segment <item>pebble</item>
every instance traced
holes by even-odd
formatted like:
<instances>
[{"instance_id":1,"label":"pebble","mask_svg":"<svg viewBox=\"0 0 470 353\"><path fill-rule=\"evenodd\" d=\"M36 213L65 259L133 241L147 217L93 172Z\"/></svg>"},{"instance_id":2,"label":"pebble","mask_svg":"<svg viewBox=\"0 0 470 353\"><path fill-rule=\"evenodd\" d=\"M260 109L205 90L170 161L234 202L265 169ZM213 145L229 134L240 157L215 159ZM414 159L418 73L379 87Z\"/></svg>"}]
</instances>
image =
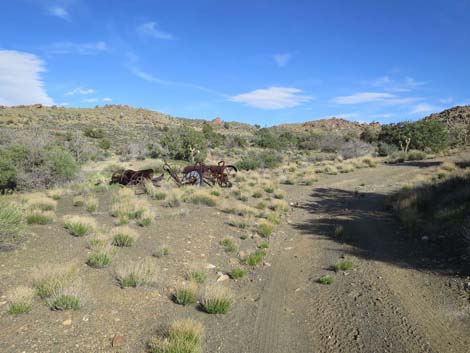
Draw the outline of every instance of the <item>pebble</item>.
<instances>
[{"instance_id":1,"label":"pebble","mask_svg":"<svg viewBox=\"0 0 470 353\"><path fill-rule=\"evenodd\" d=\"M212 269L216 268L216 266L212 264L211 265L210 263L206 265L206 269Z\"/></svg>"},{"instance_id":2,"label":"pebble","mask_svg":"<svg viewBox=\"0 0 470 353\"><path fill-rule=\"evenodd\" d=\"M61 323L65 326L70 326L72 323L72 319L68 319L64 321Z\"/></svg>"},{"instance_id":3,"label":"pebble","mask_svg":"<svg viewBox=\"0 0 470 353\"><path fill-rule=\"evenodd\" d=\"M220 274L218 278L217 277L217 282L221 282L229 279L229 276L225 274Z\"/></svg>"},{"instance_id":4,"label":"pebble","mask_svg":"<svg viewBox=\"0 0 470 353\"><path fill-rule=\"evenodd\" d=\"M120 335L115 335L111 343L112 347L119 347L125 344L125 340L124 336Z\"/></svg>"}]
</instances>

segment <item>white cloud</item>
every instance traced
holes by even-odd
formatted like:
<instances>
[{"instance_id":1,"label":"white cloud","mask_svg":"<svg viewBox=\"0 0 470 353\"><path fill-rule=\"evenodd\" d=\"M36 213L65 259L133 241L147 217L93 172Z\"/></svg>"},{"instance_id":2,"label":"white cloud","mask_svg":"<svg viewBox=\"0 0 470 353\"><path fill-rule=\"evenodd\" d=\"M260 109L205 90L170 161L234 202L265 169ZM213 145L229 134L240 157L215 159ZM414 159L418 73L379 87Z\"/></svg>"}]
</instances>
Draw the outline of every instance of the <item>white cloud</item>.
<instances>
[{"instance_id":1,"label":"white cloud","mask_svg":"<svg viewBox=\"0 0 470 353\"><path fill-rule=\"evenodd\" d=\"M106 43L102 41L97 41L99 42L82 43L64 42L60 42L54 43L45 49L50 53L53 54L67 54L90 55L94 55L99 54L108 50L108 47Z\"/></svg>"},{"instance_id":2,"label":"white cloud","mask_svg":"<svg viewBox=\"0 0 470 353\"><path fill-rule=\"evenodd\" d=\"M76 88L66 93L65 92L65 96L83 95L91 94L95 93L95 90L93 89L86 89L79 87Z\"/></svg>"},{"instance_id":3,"label":"white cloud","mask_svg":"<svg viewBox=\"0 0 470 353\"><path fill-rule=\"evenodd\" d=\"M173 35L170 33L157 29L157 23L155 22L149 22L141 24L137 28L137 33L144 36L148 36L153 38L166 40L170 40L174 39Z\"/></svg>"},{"instance_id":4,"label":"white cloud","mask_svg":"<svg viewBox=\"0 0 470 353\"><path fill-rule=\"evenodd\" d=\"M386 91L395 92L407 92L411 91L416 88L425 84L425 82L420 82L411 77L407 76L403 78L399 79L392 79L390 76L386 75L377 78L370 81L362 81L366 84L375 87L380 87Z\"/></svg>"},{"instance_id":5,"label":"white cloud","mask_svg":"<svg viewBox=\"0 0 470 353\"><path fill-rule=\"evenodd\" d=\"M273 56L274 60L279 67L283 67L287 65L291 59L292 58L292 54L288 53L280 53Z\"/></svg>"},{"instance_id":6,"label":"white cloud","mask_svg":"<svg viewBox=\"0 0 470 353\"><path fill-rule=\"evenodd\" d=\"M337 104L346 104L344 105L358 104L374 102L382 101L390 99L398 98L394 95L389 93L371 92L361 92L352 95L346 96L340 96L334 98L330 101Z\"/></svg>"},{"instance_id":7,"label":"white cloud","mask_svg":"<svg viewBox=\"0 0 470 353\"><path fill-rule=\"evenodd\" d=\"M48 13L53 16L60 18L67 21L70 21L70 17L68 12L65 8L56 6L57 7L51 7L48 9Z\"/></svg>"},{"instance_id":8,"label":"white cloud","mask_svg":"<svg viewBox=\"0 0 470 353\"><path fill-rule=\"evenodd\" d=\"M104 103L105 102L108 102L112 101L112 98L106 97L102 99Z\"/></svg>"},{"instance_id":9,"label":"white cloud","mask_svg":"<svg viewBox=\"0 0 470 353\"><path fill-rule=\"evenodd\" d=\"M448 104L453 102L455 100L451 97L447 97L449 98L444 98L439 100L440 103L444 104Z\"/></svg>"},{"instance_id":10,"label":"white cloud","mask_svg":"<svg viewBox=\"0 0 470 353\"><path fill-rule=\"evenodd\" d=\"M439 107L424 103L420 104L418 104L413 107L410 113L411 114L420 114L427 113L436 112L441 109Z\"/></svg>"},{"instance_id":11,"label":"white cloud","mask_svg":"<svg viewBox=\"0 0 470 353\"><path fill-rule=\"evenodd\" d=\"M82 100L82 102L87 103L94 103L98 101L98 99L96 98L86 98Z\"/></svg>"},{"instance_id":12,"label":"white cloud","mask_svg":"<svg viewBox=\"0 0 470 353\"><path fill-rule=\"evenodd\" d=\"M249 92L230 97L230 100L234 102L243 103L253 107L264 109L282 109L295 107L312 100L312 97L301 95L302 91L298 88L284 87L271 87L264 89L259 89Z\"/></svg>"},{"instance_id":13,"label":"white cloud","mask_svg":"<svg viewBox=\"0 0 470 353\"><path fill-rule=\"evenodd\" d=\"M40 103L46 105L54 105L53 100L46 93L43 82L41 78L41 74L45 69L43 61L33 54L18 51L0 50L0 105L23 105Z\"/></svg>"}]
</instances>

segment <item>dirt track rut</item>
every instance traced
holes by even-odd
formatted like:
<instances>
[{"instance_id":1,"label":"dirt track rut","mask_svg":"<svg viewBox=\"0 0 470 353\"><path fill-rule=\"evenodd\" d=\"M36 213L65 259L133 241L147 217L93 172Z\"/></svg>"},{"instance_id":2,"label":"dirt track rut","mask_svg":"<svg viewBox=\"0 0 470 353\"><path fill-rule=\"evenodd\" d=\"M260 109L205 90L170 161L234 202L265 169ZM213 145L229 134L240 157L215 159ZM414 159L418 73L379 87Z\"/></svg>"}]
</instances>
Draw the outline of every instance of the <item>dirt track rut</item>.
<instances>
[{"instance_id":1,"label":"dirt track rut","mask_svg":"<svg viewBox=\"0 0 470 353\"><path fill-rule=\"evenodd\" d=\"M307 194L305 188L288 187L288 201L300 204L291 213L288 225L282 227L272 247L272 266L267 270L266 281L257 310L254 329L243 352L261 353L316 352L320 353L395 352L470 353L470 341L467 333L470 327L470 314L467 301L449 285L453 277L418 268L412 247L416 245L402 233L397 223L384 208L384 195L420 174L426 173L426 168L417 166L381 166L344 175L325 177ZM352 260L355 268L345 273L334 273L330 267L342 257ZM335 281L330 287L317 283L318 277L328 273L335 277ZM344 227L344 239L338 239L333 236L334 228L338 223Z\"/></svg>"}]
</instances>

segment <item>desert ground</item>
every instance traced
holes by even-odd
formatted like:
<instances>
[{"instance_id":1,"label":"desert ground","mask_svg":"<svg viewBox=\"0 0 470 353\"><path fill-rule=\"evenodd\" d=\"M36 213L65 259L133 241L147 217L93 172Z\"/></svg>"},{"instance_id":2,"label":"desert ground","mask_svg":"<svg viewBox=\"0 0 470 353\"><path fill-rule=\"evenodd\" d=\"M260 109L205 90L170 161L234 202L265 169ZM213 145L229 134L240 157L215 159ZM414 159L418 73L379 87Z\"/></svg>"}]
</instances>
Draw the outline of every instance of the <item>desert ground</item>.
<instances>
[{"instance_id":1,"label":"desert ground","mask_svg":"<svg viewBox=\"0 0 470 353\"><path fill-rule=\"evenodd\" d=\"M396 164L385 164L380 161L374 166L334 175L318 173L313 183L278 183L279 177L289 177L295 168L252 172L240 171L232 189L212 188L177 190L182 201L168 208L169 199L175 188L171 181L165 180L166 200L158 200L142 194L105 186L86 191L75 189L61 192L54 206L53 222L28 226L26 240L14 249L4 248L0 254L0 352L146 352L153 337L164 337L169 323L189 317L203 324L205 331L202 346L203 352L245 353L334 352L413 352L470 352L470 313L468 284L465 268L468 257L450 258L426 238L412 237L387 205L388 196L412 182L435 175L442 164L468 159L469 154L459 153L451 156ZM39 268L44 265L75 266L74 283L78 283L81 303L79 310L51 310L43 299L35 297L29 314L9 315L7 290L19 286L33 286ZM139 235L130 247L113 246L109 253L113 261L105 268L92 268L87 262L97 243L115 228L117 220L110 213L118 193L125 193L138 202L144 202L154 217L150 225L140 226L132 221L126 226ZM134 288L122 288L116 274L120 265L145 260L150 262L154 273L150 282ZM207 290L222 287L232 306L226 314L208 314L201 303ZM94 231L84 236L73 236L63 223L71 215L94 218ZM270 237L257 230L260 220L251 211L263 208L264 201L278 224ZM175 304L175 291L183 285L194 289L197 301L186 305ZM77 203L76 196L91 194L98 200L98 208L90 212ZM249 265L246 258L258 248L262 248L266 255L258 264ZM226 207L227 202L245 204L246 209L232 210ZM246 270L246 275L236 279L230 276L234 268ZM203 281L190 281L193 272L205 273ZM204 193L202 202L185 202L185 192L191 200ZM12 197L29 199L29 193L21 193ZM324 276L332 280L331 284L319 283ZM347 264L344 269L338 268L338 263ZM88 167L94 170L98 162Z\"/></svg>"}]
</instances>

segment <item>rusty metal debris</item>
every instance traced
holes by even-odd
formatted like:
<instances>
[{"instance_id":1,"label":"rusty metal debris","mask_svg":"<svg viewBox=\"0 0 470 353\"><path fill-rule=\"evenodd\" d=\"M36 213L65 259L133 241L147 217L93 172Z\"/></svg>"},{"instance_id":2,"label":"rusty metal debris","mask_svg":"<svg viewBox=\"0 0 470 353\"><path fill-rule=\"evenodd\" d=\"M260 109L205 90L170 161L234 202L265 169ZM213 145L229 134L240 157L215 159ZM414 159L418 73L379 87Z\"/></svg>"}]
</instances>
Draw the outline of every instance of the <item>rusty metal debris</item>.
<instances>
[{"instance_id":1,"label":"rusty metal debris","mask_svg":"<svg viewBox=\"0 0 470 353\"><path fill-rule=\"evenodd\" d=\"M229 180L229 175L230 171L234 174L239 170L233 165L226 165L224 161L220 161L217 165L207 165L199 162L193 165L187 166L182 170L182 179L178 175L166 162L163 169L169 173L169 174L178 186L187 185L192 185L201 186L205 184L213 187L216 183L222 187L232 187L232 184Z\"/></svg>"},{"instance_id":2,"label":"rusty metal debris","mask_svg":"<svg viewBox=\"0 0 470 353\"><path fill-rule=\"evenodd\" d=\"M131 186L136 185L140 185L147 181L151 181L156 187L160 181L163 180L163 174L154 178L154 173L153 169L140 170L136 171L129 169L126 170L117 171L112 175L110 184L115 184L117 183L123 185L127 185Z\"/></svg>"}]
</instances>

